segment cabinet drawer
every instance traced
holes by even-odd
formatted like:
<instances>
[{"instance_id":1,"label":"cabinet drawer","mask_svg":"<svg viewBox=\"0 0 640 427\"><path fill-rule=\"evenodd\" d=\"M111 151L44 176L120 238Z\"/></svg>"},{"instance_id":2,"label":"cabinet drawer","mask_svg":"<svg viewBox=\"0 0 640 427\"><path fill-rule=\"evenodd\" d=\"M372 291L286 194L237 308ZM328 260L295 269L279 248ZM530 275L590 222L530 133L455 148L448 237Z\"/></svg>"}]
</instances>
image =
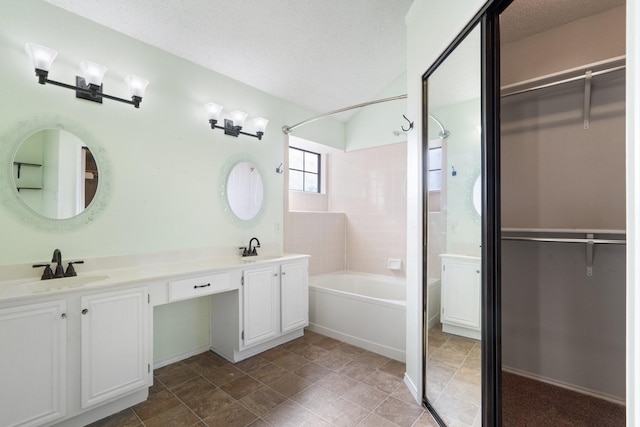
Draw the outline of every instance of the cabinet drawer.
<instances>
[{"instance_id":1,"label":"cabinet drawer","mask_svg":"<svg viewBox=\"0 0 640 427\"><path fill-rule=\"evenodd\" d=\"M169 301L183 300L216 293L231 290L231 281L229 272L210 275L186 279L169 282Z\"/></svg>"}]
</instances>

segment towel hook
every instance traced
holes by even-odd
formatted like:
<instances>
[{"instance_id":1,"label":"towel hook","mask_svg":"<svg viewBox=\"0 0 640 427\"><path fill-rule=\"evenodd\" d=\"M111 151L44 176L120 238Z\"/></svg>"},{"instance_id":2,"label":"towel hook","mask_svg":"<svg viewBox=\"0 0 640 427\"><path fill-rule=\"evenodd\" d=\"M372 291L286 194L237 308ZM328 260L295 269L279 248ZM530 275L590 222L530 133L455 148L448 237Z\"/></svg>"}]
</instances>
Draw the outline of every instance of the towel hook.
<instances>
[{"instance_id":1,"label":"towel hook","mask_svg":"<svg viewBox=\"0 0 640 427\"><path fill-rule=\"evenodd\" d=\"M406 116L406 115L403 114L404 119L409 123L409 126L406 130L402 125L401 128L403 132L407 132L413 129L414 123L409 120Z\"/></svg>"}]
</instances>

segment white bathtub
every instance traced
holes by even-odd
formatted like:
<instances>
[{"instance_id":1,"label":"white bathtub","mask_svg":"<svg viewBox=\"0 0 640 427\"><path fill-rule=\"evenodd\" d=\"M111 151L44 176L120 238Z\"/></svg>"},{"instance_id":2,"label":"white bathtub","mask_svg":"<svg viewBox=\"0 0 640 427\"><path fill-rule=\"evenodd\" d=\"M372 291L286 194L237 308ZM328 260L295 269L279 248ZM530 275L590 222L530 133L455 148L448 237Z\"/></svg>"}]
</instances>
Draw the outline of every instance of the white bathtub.
<instances>
[{"instance_id":1,"label":"white bathtub","mask_svg":"<svg viewBox=\"0 0 640 427\"><path fill-rule=\"evenodd\" d=\"M310 307L309 312L310 321L309 330L320 333L400 361L405 361L406 323L406 283L404 279L346 271L310 277L309 298Z\"/></svg>"}]
</instances>

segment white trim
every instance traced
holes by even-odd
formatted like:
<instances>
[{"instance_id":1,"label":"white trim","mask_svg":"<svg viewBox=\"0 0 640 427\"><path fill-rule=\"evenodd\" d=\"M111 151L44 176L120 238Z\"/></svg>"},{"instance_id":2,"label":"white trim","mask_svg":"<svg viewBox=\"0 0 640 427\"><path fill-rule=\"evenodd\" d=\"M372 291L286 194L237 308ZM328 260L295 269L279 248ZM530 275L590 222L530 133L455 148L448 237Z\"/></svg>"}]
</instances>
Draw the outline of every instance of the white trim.
<instances>
[{"instance_id":1,"label":"white trim","mask_svg":"<svg viewBox=\"0 0 640 427\"><path fill-rule=\"evenodd\" d=\"M640 3L636 0L626 0L626 52L627 58L626 81L626 150L627 232L627 276L626 311L627 315L626 332L626 346L627 350L626 361L626 387L627 413L626 426L640 426L640 408L638 404L640 400L640 273L640 198L637 194L640 190L640 148L638 142L640 138L640 57L638 53L640 49Z\"/></svg>"},{"instance_id":2,"label":"white trim","mask_svg":"<svg viewBox=\"0 0 640 427\"><path fill-rule=\"evenodd\" d=\"M411 394L418 404L422 405L421 397L419 392L415 385L411 380L409 376L405 373L404 377L403 379L404 383Z\"/></svg>"},{"instance_id":3,"label":"white trim","mask_svg":"<svg viewBox=\"0 0 640 427\"><path fill-rule=\"evenodd\" d=\"M553 379L513 368L502 365L502 370L506 372L541 382L579 393L607 401L624 406L626 401L622 398L582 387L572 384Z\"/></svg>"},{"instance_id":4,"label":"white trim","mask_svg":"<svg viewBox=\"0 0 640 427\"><path fill-rule=\"evenodd\" d=\"M190 357L203 353L210 350L210 347L207 343L207 345L173 357L162 361L154 361L153 370L158 369L163 367L189 358Z\"/></svg>"}]
</instances>

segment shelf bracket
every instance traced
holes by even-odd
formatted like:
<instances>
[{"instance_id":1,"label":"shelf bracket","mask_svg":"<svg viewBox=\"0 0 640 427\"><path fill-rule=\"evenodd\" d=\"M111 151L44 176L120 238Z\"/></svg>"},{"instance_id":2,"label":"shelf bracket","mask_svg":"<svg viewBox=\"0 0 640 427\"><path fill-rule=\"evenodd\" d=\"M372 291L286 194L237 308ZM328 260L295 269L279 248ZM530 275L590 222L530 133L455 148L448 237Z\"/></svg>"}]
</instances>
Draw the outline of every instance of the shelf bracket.
<instances>
[{"instance_id":1,"label":"shelf bracket","mask_svg":"<svg viewBox=\"0 0 640 427\"><path fill-rule=\"evenodd\" d=\"M587 234L586 250L587 262L587 276L591 277L592 275L593 277L593 268L594 246L594 234Z\"/></svg>"},{"instance_id":2,"label":"shelf bracket","mask_svg":"<svg viewBox=\"0 0 640 427\"><path fill-rule=\"evenodd\" d=\"M585 74L584 99L583 116L583 123L584 129L589 129L590 125L590 114L591 102L592 80L592 71L586 71Z\"/></svg>"}]
</instances>

